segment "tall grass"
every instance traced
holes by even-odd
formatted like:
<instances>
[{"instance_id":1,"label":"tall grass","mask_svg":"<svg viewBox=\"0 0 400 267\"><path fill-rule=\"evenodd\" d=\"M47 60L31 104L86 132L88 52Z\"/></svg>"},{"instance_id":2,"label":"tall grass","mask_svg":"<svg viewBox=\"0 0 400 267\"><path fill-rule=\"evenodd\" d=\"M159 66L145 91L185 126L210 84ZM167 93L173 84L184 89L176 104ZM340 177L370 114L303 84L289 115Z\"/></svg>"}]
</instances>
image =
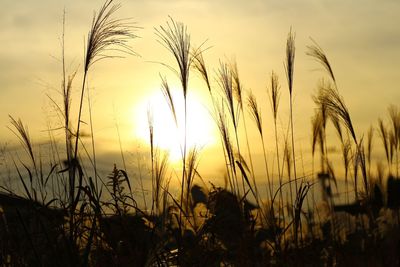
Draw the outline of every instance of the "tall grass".
<instances>
[{"instance_id":1,"label":"tall grass","mask_svg":"<svg viewBox=\"0 0 400 267\"><path fill-rule=\"evenodd\" d=\"M14 167L27 201L0 193L0 205L6 200L20 203L16 213L17 220L11 221L12 212L6 204L1 223L6 234L0 231L0 256L12 265L54 265L58 259L62 266L257 266L332 265L336 264L346 266L370 261L380 266L396 264L397 241L400 200L396 195L400 182L394 176L388 180L386 193L383 189L384 166L377 169L376 180L372 168L378 149L374 148L374 127L370 128L365 139L357 135L348 109L338 89L332 66L323 50L314 40L307 53L325 68L328 79L318 84L318 93L313 98L317 109L311 120L312 131L311 149L313 158L319 147L321 168L318 177L327 180L329 185L324 187L324 208L313 199L307 211L305 207L315 177L298 177L296 166L293 93L294 84L295 37L291 30L286 41L285 68L289 91L289 124L287 133L280 134L276 125L279 117L280 87L277 75L272 71L268 87L274 127L264 128L259 99L250 90L247 99L236 63L220 62L213 76L208 70L200 47L194 50L185 25L172 19L155 30L158 40L173 56L175 67L169 66L179 78L184 102L184 140L181 144L182 160L182 173L177 175L169 163L169 155L156 146L154 122L151 111L148 111L149 159L143 171L138 163L140 192L135 192L125 164L122 170L114 164L110 173L104 177L98 168L90 98L88 94L92 152L90 153L81 140L82 134L80 129L84 92L88 93L87 78L92 67L97 61L116 56L108 53L115 50L130 54L133 52L127 41L136 37L131 31L135 28L126 21L112 18L119 7L108 0L94 17L88 36L79 104L77 127L73 130L71 116L72 92L76 71L68 75L65 68L64 41L62 41L62 58L61 105L51 99L61 117L65 141L65 155L54 155L48 171L44 166L41 150L36 149L27 128L21 121L10 116L11 130L15 133L28 157L28 164L20 159L14 161ZM226 181L225 187L207 186L199 172L200 149L196 147L189 149L187 142L187 98L189 90L189 78L193 70L199 73L212 100L212 112L221 138ZM400 113L395 105L388 108L388 121L378 120L378 127L387 163L388 176L394 166L398 176L399 160ZM327 127L331 123L336 132L341 149L341 160L344 170L346 205L337 205L332 181L338 187L334 168L338 162L332 161L334 157L328 149ZM181 127L175 101L167 77L160 76L162 92L170 109L176 127ZM253 162L257 154L249 150L258 146L263 152L265 175L256 178ZM260 140L249 140L245 119L248 115L254 121ZM149 178L151 197L151 209L147 210L144 181ZM177 176L181 187L176 197L170 187L171 179ZM352 175L356 202L350 203L348 180ZM239 145L245 141L247 145L249 167ZM274 133L275 144L266 143L267 129ZM258 189L261 184L266 184L268 201L263 201L264 196ZM275 147L276 160L267 154L269 145ZM85 167L83 155L87 157L95 176ZM381 253L379 261L370 256L375 251ZM137 196L143 198L144 210L136 201ZM54 142L52 154L61 153ZM274 167L271 162L277 165L277 175L273 173ZM60 160L66 157L65 167ZM359 171L363 179L358 182ZM280 187L274 184L277 177ZM347 253L356 251L357 256ZM199 180L204 186L196 185Z\"/></svg>"},{"instance_id":2,"label":"tall grass","mask_svg":"<svg viewBox=\"0 0 400 267\"><path fill-rule=\"evenodd\" d=\"M271 179L271 178L268 166L266 149L265 146L263 130L261 112L259 108L255 97L251 91L249 94L248 100L248 104L250 112L251 115L256 124L258 132L259 133L262 145L263 154L265 169L267 180L267 184L269 192L269 199L272 204L273 194L273 179Z\"/></svg>"},{"instance_id":3,"label":"tall grass","mask_svg":"<svg viewBox=\"0 0 400 267\"><path fill-rule=\"evenodd\" d=\"M170 18L166 26L161 26L155 30L160 43L172 54L178 67L177 69L170 67L180 79L182 92L184 101L184 135L183 146L181 143L182 159L182 167L181 190L180 203L183 203L185 184L188 178L186 172L187 150L187 95L189 88L189 79L190 69L194 59L191 53L191 45L190 36L187 31L186 27L183 23L177 22ZM176 116L174 111L172 108L172 112L176 122ZM173 108L171 97L170 107ZM169 87L163 86L164 90ZM181 219L182 214L180 214L180 223ZM169 93L169 90L165 91Z\"/></svg>"},{"instance_id":4,"label":"tall grass","mask_svg":"<svg viewBox=\"0 0 400 267\"><path fill-rule=\"evenodd\" d=\"M390 136L390 143L393 148L396 159L396 175L398 178L399 174L399 158L400 136L400 112L396 106L392 105L388 107L388 111L391 123L392 128Z\"/></svg>"},{"instance_id":5,"label":"tall grass","mask_svg":"<svg viewBox=\"0 0 400 267\"><path fill-rule=\"evenodd\" d=\"M295 187L295 191L298 192L297 183L297 174L296 165L295 146L294 138L293 115L293 89L294 71L295 49L295 34L293 33L291 28L288 34L286 45L286 58L284 63L286 74L288 84L289 94L290 121L291 137L292 160L293 166L293 170ZM292 183L290 181L289 185L290 187L291 203L293 203ZM289 157L286 158L290 163ZM287 164L288 169L290 166L290 164ZM289 180L291 177L289 174ZM287 171L290 173L290 170Z\"/></svg>"},{"instance_id":6,"label":"tall grass","mask_svg":"<svg viewBox=\"0 0 400 267\"><path fill-rule=\"evenodd\" d=\"M78 168L78 148L80 133L81 120L83 104L84 94L86 86L87 77L91 68L96 62L109 58L116 57L116 55L110 54L110 51L119 51L123 53L135 54L128 44L129 40L136 37L133 33L133 25L126 20L117 19L113 18L114 14L121 6L113 3L113 0L107 0L101 8L98 13L93 15L92 25L87 37L86 48L84 59L83 75L79 105L75 137L74 155L69 163L72 170L70 173L69 181L70 187L70 225L74 224L73 218L74 218L73 214L80 196L80 190L83 186L82 181L82 175L79 175L77 189L78 187L78 191L75 195L76 176L76 172ZM69 235L73 236L72 227Z\"/></svg>"}]
</instances>

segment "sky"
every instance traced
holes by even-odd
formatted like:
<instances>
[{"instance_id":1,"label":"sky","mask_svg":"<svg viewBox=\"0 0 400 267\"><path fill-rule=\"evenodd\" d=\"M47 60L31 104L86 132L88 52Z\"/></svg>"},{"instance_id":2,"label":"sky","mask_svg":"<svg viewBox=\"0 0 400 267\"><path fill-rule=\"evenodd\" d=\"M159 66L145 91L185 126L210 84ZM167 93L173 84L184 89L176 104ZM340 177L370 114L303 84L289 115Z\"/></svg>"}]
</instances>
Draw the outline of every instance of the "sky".
<instances>
[{"instance_id":1,"label":"sky","mask_svg":"<svg viewBox=\"0 0 400 267\"><path fill-rule=\"evenodd\" d=\"M283 64L287 34L291 27L296 36L296 53L294 77L294 122L297 148L305 153L310 151L310 120L315 108L312 99L318 82L324 74L319 65L305 54L307 45L313 44L310 37L316 41L327 54L338 82L339 89L347 104L358 135L364 134L370 125L386 115L388 106L400 102L400 89L397 81L400 70L400 2L393 0L338 1L314 0L291 1L287 0L217 1L150 0L146 1L125 0L116 16L123 18L131 18L139 28L134 32L139 36L129 43L138 55L101 61L92 68L89 75L89 86L91 95L94 133L99 153L114 155L120 150L119 141L120 137L123 151L134 153L142 146L146 135L147 108L154 106L162 111L154 111L156 131L167 131L161 122L172 118L164 115L168 110L166 104L160 100L160 75L165 75L179 94L179 83L171 71L159 63L174 64L171 55L157 41L154 28L165 25L169 17L186 24L193 44L199 45L206 41L205 59L211 72L215 74L220 60L236 60L242 82L246 90L252 90L259 102L264 119L268 150L272 150L273 126L267 91L270 73L273 69L279 76L282 93L280 103L281 129L285 128L288 114L288 91ZM59 120L49 98L60 101L61 65L62 12L66 11L65 38L67 69L69 73L78 71L74 84L73 107L76 113L80 87L85 37L90 27L94 11L99 9L103 1L95 0L82 1L24 0L3 0L0 12L0 145L14 146L18 143L10 130L9 115L22 119L27 126L34 141L39 142L47 139L47 128L56 128ZM192 116L193 125L188 128L205 130L211 137L202 139L204 152L199 163L209 167L214 160L212 151L222 151L217 146L219 139L207 108L208 98L207 90L198 77L193 74L190 80L190 98L194 99L192 105L200 117ZM249 140L258 138L254 127L250 125ZM55 131L54 135L62 139L62 132ZM305 159L306 168L310 167L310 160ZM224 168L219 165L214 168L220 172ZM83 120L89 120L86 109ZM253 153L262 153L256 146ZM90 130L84 125L85 132Z\"/></svg>"}]
</instances>

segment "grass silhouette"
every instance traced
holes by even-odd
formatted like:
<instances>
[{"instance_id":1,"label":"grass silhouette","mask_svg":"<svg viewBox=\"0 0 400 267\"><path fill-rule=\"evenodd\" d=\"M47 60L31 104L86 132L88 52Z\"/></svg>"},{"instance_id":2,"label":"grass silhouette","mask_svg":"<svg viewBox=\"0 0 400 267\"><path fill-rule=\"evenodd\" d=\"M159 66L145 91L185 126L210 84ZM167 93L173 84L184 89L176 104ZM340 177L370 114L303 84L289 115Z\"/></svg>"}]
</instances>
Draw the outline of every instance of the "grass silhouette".
<instances>
[{"instance_id":1,"label":"grass silhouette","mask_svg":"<svg viewBox=\"0 0 400 267\"><path fill-rule=\"evenodd\" d=\"M143 185L141 165L138 154L140 192L135 192L127 170L110 163L110 173L103 177L96 162L96 149L92 121L90 120L92 152L88 150L82 140L83 135L80 129L85 90L88 94L87 76L93 64L103 59L120 57L112 53L134 54L129 42L137 37L132 31L136 28L128 21L114 18L115 13L120 7L111 0L107 0L94 17L87 39L77 111L71 110L72 88L78 71L67 74L65 63L64 32L62 40L62 63L61 100L51 99L62 119L66 150L58 150L59 144L50 138L52 156L47 163L41 152L37 150L23 121L10 116L10 130L14 132L29 160L13 159L13 167L24 191L14 192L1 185L4 192L0 192L0 262L5 266L296 266L398 266L400 262L398 254L400 247L400 179L398 175L400 140L400 112L396 106L388 107L388 120L379 119L377 127L386 159L386 164L380 163L374 172L374 127L370 128L365 138L357 135L347 106L339 91L333 69L321 47L314 41L308 48L307 54L321 64L327 75L318 85L318 92L313 98L316 106L315 113L311 120L311 147L313 160L319 150L321 169L308 175L301 175L296 166L296 149L293 104L295 41L295 34L290 30L286 43L286 58L284 63L289 92L289 124L287 132L280 132L277 127L281 90L277 75L272 71L268 88L274 124L274 155L267 153L265 141L266 133L259 104L264 99L259 99L250 91L244 90L236 62L228 63L221 61L215 73L210 73L201 48L193 48L185 25L170 18L166 24L155 29L156 38L172 55L177 66L167 66L179 77L184 103L184 117L185 137L181 144L181 162L180 189L176 195L170 187L172 177L168 154L157 147L154 138L154 124L151 109L148 113L149 141L149 160L144 164L151 175L150 189ZM225 168L225 187L207 186L198 170L200 151L198 147L188 148L187 141L187 94L190 89L189 78L192 73L200 74L212 103L211 111L219 131ZM341 150L341 161L344 168L345 203L337 204L335 195L339 184L327 143L334 142L326 133L330 126L336 131ZM250 146L262 147L265 172L261 177L267 193L262 193L261 183L257 183L253 161L256 157ZM180 126L173 95L166 77L161 75L161 87L176 127ZM260 140L249 140L245 118L249 114L255 123ZM314 190L319 185L322 190L322 199L317 203ZM72 120L72 112L77 112L77 121ZM145 202L149 190L152 202ZM83 163L86 158L93 172ZM89 94L89 118L92 114ZM143 198L143 205L138 204L139 198Z\"/></svg>"}]
</instances>

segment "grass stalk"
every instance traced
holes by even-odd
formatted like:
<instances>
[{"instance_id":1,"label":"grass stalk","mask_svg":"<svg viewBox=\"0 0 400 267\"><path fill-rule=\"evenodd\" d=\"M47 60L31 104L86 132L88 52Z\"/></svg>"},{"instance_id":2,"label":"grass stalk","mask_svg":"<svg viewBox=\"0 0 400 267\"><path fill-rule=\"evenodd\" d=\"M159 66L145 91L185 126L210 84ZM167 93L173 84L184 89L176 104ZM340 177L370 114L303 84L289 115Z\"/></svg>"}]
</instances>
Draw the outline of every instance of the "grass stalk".
<instances>
[{"instance_id":1,"label":"grass stalk","mask_svg":"<svg viewBox=\"0 0 400 267\"><path fill-rule=\"evenodd\" d=\"M182 169L181 190L180 203L183 203L185 183L187 179L186 167L187 147L187 98L190 69L194 59L193 55L191 55L191 47L190 36L187 31L186 27L183 23L177 22L170 18L170 22L167 22L167 27L161 26L155 31L159 39L159 43L163 45L173 56L178 66L178 71L171 67L180 79L183 97L184 99L184 135L182 157ZM182 222L182 214L180 211L179 221Z\"/></svg>"},{"instance_id":2,"label":"grass stalk","mask_svg":"<svg viewBox=\"0 0 400 267\"><path fill-rule=\"evenodd\" d=\"M272 206L273 192L273 181L270 176L267 160L267 155L265 147L264 137L262 123L262 119L261 112L258 106L258 104L254 95L250 90L248 98L248 105L250 113L252 117L256 124L259 135L261 140L263 151L263 155L266 174L268 187L269 191L269 199Z\"/></svg>"},{"instance_id":3,"label":"grass stalk","mask_svg":"<svg viewBox=\"0 0 400 267\"><path fill-rule=\"evenodd\" d=\"M293 77L294 71L295 49L295 35L292 31L292 29L290 29L287 40L286 47L286 60L284 65L287 77L289 91L290 103L290 117L291 139L291 144L293 160L293 170L295 182L295 186L296 192L298 191L297 184L297 172L296 168L295 145L294 138L293 115Z\"/></svg>"},{"instance_id":4,"label":"grass stalk","mask_svg":"<svg viewBox=\"0 0 400 267\"><path fill-rule=\"evenodd\" d=\"M75 178L78 162L78 148L83 104L83 100L85 91L87 78L90 68L98 61L108 58L117 57L106 53L111 50L116 50L126 54L134 54L133 50L127 45L128 40L136 37L132 32L132 25L125 20L117 19L112 18L114 14L121 6L117 4L113 4L113 0L107 0L100 9L97 14L95 13L92 21L92 25L87 37L86 49L85 53L83 75L79 105L78 114L73 162L72 166L73 170L72 175L69 182L70 186L70 213L73 214L78 200L80 196L80 189L82 186L81 179L78 180L78 191L75 195ZM74 225L73 221L73 217L71 217L70 225ZM70 227L71 231L70 236L74 236L72 232L73 227Z\"/></svg>"}]
</instances>

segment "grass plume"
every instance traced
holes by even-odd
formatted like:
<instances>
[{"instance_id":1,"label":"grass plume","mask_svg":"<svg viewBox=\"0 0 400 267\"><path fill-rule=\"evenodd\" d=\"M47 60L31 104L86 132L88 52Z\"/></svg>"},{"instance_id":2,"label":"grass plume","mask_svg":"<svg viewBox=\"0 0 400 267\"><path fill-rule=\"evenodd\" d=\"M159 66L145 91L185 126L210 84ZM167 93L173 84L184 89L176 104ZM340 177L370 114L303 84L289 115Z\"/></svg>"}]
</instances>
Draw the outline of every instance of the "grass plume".
<instances>
[{"instance_id":1,"label":"grass plume","mask_svg":"<svg viewBox=\"0 0 400 267\"><path fill-rule=\"evenodd\" d=\"M335 84L336 84L336 80L331 66L326 55L320 46L312 39L311 39L313 43L312 45L307 46L308 50L306 53L307 55L312 57L325 68L329 75L332 79Z\"/></svg>"},{"instance_id":2,"label":"grass plume","mask_svg":"<svg viewBox=\"0 0 400 267\"><path fill-rule=\"evenodd\" d=\"M254 121L257 127L257 129L262 138L263 137L263 133L262 122L261 112L258 106L256 98L252 92L250 90L248 97L248 105L250 114Z\"/></svg>"},{"instance_id":3,"label":"grass plume","mask_svg":"<svg viewBox=\"0 0 400 267\"><path fill-rule=\"evenodd\" d=\"M187 94L190 68L193 61L193 57L191 55L191 47L190 36L187 31L187 27L183 23L174 21L171 17L166 26L160 26L159 29L155 29L157 37L159 38L159 43L165 47L174 57L178 66L178 70L174 70L175 74L177 74L181 82L183 93L185 100Z\"/></svg>"},{"instance_id":4,"label":"grass plume","mask_svg":"<svg viewBox=\"0 0 400 267\"><path fill-rule=\"evenodd\" d=\"M330 83L324 83L320 85L321 90L316 100L317 103L326 107L327 115L334 120L340 121L346 128L351 135L356 144L358 143L350 115L347 107L342 96L339 94L338 90L333 87Z\"/></svg>"}]
</instances>

